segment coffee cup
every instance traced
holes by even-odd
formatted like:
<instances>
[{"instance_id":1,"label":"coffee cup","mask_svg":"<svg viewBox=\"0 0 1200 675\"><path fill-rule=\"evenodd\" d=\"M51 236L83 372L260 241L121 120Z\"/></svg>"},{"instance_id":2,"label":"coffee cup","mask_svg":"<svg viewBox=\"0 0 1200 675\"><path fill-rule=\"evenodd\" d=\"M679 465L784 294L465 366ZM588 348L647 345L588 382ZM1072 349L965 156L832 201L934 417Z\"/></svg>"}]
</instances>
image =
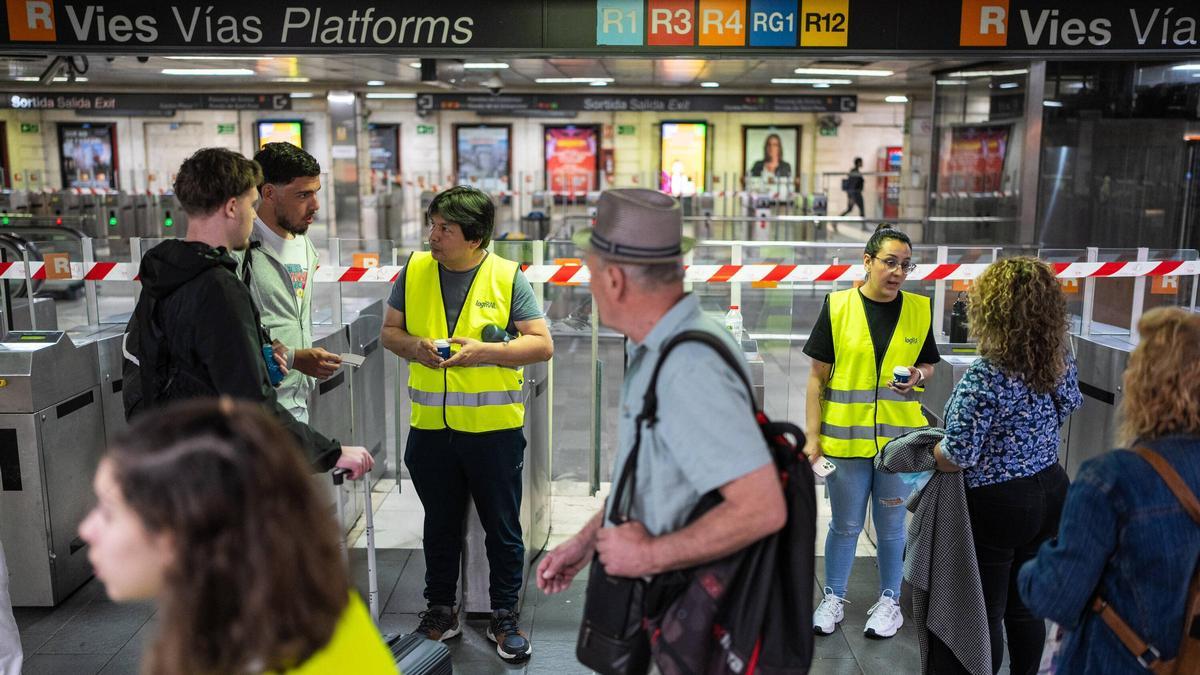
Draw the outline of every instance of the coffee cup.
<instances>
[{"instance_id":1,"label":"coffee cup","mask_svg":"<svg viewBox=\"0 0 1200 675\"><path fill-rule=\"evenodd\" d=\"M904 366L896 366L893 371L893 378L895 383L900 384L907 384L911 374L909 368Z\"/></svg>"},{"instance_id":2,"label":"coffee cup","mask_svg":"<svg viewBox=\"0 0 1200 675\"><path fill-rule=\"evenodd\" d=\"M433 341L435 347L442 359L449 359L451 355L451 342L447 339L437 339Z\"/></svg>"}]
</instances>

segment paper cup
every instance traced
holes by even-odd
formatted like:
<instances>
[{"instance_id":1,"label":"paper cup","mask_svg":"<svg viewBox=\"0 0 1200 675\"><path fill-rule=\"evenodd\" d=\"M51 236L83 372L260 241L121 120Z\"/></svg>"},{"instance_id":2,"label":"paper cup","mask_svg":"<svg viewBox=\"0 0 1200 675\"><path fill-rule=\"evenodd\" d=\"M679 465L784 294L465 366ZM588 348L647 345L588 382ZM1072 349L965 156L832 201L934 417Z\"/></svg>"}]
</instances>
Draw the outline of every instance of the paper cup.
<instances>
[{"instance_id":1,"label":"paper cup","mask_svg":"<svg viewBox=\"0 0 1200 675\"><path fill-rule=\"evenodd\" d=\"M902 366L896 366L893 371L893 377L895 382L901 384L907 384L910 378L910 372L909 368Z\"/></svg>"}]
</instances>

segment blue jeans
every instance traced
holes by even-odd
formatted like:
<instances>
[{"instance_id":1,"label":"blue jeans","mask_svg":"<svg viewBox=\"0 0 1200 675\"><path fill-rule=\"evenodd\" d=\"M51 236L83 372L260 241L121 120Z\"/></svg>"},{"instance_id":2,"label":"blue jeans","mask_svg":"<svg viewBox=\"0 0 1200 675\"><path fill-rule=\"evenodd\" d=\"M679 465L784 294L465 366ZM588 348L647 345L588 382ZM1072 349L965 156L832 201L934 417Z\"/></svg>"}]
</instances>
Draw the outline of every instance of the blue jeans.
<instances>
[{"instance_id":1,"label":"blue jeans","mask_svg":"<svg viewBox=\"0 0 1200 675\"><path fill-rule=\"evenodd\" d=\"M857 543L864 526L868 498L872 497L872 513L877 537L878 561L880 577L880 593L890 590L898 601L900 595L905 539L905 501L912 490L896 475L875 470L873 458L827 458L838 468L826 478L831 505L832 516L825 546L826 585L839 597L845 597L848 581L854 561Z\"/></svg>"}]
</instances>

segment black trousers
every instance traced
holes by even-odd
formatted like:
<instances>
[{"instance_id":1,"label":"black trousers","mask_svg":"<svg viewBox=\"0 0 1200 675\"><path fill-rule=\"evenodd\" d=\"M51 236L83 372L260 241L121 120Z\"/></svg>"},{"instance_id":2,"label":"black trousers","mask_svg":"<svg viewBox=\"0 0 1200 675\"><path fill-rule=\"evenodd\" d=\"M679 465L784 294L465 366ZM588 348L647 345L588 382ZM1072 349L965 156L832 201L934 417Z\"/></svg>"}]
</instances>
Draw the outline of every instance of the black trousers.
<instances>
[{"instance_id":1,"label":"black trousers","mask_svg":"<svg viewBox=\"0 0 1200 675\"><path fill-rule=\"evenodd\" d=\"M425 598L430 605L455 606L467 501L473 499L486 535L485 545L489 566L489 592L492 609L516 610L521 587L525 551L519 517L522 495L522 476L525 439L521 429L472 434L448 430L423 430L412 428L409 434L404 459L424 509Z\"/></svg>"},{"instance_id":2,"label":"black trousers","mask_svg":"<svg viewBox=\"0 0 1200 675\"><path fill-rule=\"evenodd\" d=\"M993 673L999 672L1003 659L1004 635L1007 631L1011 675L1036 675L1046 636L1044 621L1032 615L1021 599L1017 590L1017 578L1020 567L1035 556L1041 544L1056 535L1069 484L1065 470L1057 463L1035 475L970 489L966 492L988 621ZM929 657L931 672L941 675L948 673L966 673L948 648L934 636L930 635Z\"/></svg>"},{"instance_id":3,"label":"black trousers","mask_svg":"<svg viewBox=\"0 0 1200 675\"><path fill-rule=\"evenodd\" d=\"M850 192L847 192L848 204L847 208L840 215L845 216L852 212L855 206L858 208L860 217L865 217L864 204L863 195L861 191L854 191Z\"/></svg>"}]
</instances>

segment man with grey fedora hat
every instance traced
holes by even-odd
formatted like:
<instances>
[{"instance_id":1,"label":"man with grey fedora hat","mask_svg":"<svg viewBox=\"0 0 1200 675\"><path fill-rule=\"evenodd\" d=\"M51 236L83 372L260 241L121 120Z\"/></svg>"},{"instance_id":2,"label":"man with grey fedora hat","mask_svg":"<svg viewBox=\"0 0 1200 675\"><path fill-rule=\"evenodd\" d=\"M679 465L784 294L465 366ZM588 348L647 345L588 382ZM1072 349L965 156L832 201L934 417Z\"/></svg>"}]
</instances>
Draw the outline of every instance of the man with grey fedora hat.
<instances>
[{"instance_id":1,"label":"man with grey fedora hat","mask_svg":"<svg viewBox=\"0 0 1200 675\"><path fill-rule=\"evenodd\" d=\"M782 528L786 519L784 498L769 450L750 410L751 402L742 380L710 346L688 341L673 350L662 366L657 387L659 406L655 425L642 425L630 522L618 526L606 521L604 512L597 513L579 533L547 554L539 565L537 583L546 594L564 591L596 552L608 575L639 578L694 566L726 556ZM729 333L702 311L698 297L684 291L682 257L694 242L682 236L682 213L676 199L648 189L612 189L600 195L595 228L578 232L573 240L585 252L592 294L601 322L627 336L627 364L622 389L614 481L635 443L636 419L662 347L675 335L697 329L719 336L735 355L742 352ZM702 496L716 488L724 500L689 525L687 518Z\"/></svg>"}]
</instances>

